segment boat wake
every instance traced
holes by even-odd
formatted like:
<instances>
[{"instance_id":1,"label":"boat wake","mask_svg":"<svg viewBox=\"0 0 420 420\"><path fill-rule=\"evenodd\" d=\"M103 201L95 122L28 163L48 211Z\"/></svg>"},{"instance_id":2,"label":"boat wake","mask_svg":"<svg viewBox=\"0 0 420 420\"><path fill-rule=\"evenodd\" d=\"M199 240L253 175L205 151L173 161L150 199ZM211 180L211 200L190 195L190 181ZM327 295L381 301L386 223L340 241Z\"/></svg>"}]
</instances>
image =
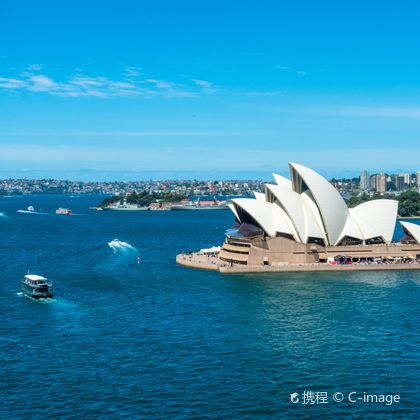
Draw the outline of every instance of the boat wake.
<instances>
[{"instance_id":1,"label":"boat wake","mask_svg":"<svg viewBox=\"0 0 420 420\"><path fill-rule=\"evenodd\" d=\"M25 294L26 293L19 292L15 293L19 296L41 304L50 304L55 302L55 299L53 298L34 298Z\"/></svg>"},{"instance_id":2,"label":"boat wake","mask_svg":"<svg viewBox=\"0 0 420 420\"><path fill-rule=\"evenodd\" d=\"M104 258L99 258L97 263L95 266L95 271L101 273L101 277L106 278L110 281L115 282L115 284L119 284L122 270L126 270L127 267L135 267L139 265L136 262L138 258L138 249L133 246L130 243L115 239L107 243L107 246L113 251L106 255L102 254Z\"/></svg>"},{"instance_id":3,"label":"boat wake","mask_svg":"<svg viewBox=\"0 0 420 420\"><path fill-rule=\"evenodd\" d=\"M127 242L121 241L117 239L114 239L114 240L108 243L108 246L113 249L114 252L121 251L137 251L135 250L137 249Z\"/></svg>"},{"instance_id":4,"label":"boat wake","mask_svg":"<svg viewBox=\"0 0 420 420\"><path fill-rule=\"evenodd\" d=\"M35 211L23 210L17 210L17 213L29 214L38 215L49 216L53 216L52 214L48 213Z\"/></svg>"},{"instance_id":5,"label":"boat wake","mask_svg":"<svg viewBox=\"0 0 420 420\"><path fill-rule=\"evenodd\" d=\"M0 219L3 219L3 221L12 219L11 217L6 215L4 212L0 212Z\"/></svg>"}]
</instances>

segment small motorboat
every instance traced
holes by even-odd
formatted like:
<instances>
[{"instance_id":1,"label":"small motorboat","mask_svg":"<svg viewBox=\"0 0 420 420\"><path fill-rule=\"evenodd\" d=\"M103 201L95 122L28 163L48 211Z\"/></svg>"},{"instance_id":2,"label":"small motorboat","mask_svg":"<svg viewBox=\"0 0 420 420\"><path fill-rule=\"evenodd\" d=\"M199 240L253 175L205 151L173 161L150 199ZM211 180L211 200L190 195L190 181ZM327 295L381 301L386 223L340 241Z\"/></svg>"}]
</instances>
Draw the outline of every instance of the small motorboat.
<instances>
[{"instance_id":1,"label":"small motorboat","mask_svg":"<svg viewBox=\"0 0 420 420\"><path fill-rule=\"evenodd\" d=\"M37 275L31 274L27 274L21 281L21 290L26 296L37 299L40 298L52 298L53 294L52 293L52 283L48 281L45 277Z\"/></svg>"},{"instance_id":2,"label":"small motorboat","mask_svg":"<svg viewBox=\"0 0 420 420\"><path fill-rule=\"evenodd\" d=\"M18 213L31 213L35 212L35 210L33 206L28 206L26 210L22 210L22 209L17 210Z\"/></svg>"},{"instance_id":3,"label":"small motorboat","mask_svg":"<svg viewBox=\"0 0 420 420\"><path fill-rule=\"evenodd\" d=\"M117 239L112 240L114 241L108 242L108 246L113 249L114 252L118 250L122 250L120 251L126 250L130 250L132 251L136 249L133 246L127 242L124 242Z\"/></svg>"},{"instance_id":4,"label":"small motorboat","mask_svg":"<svg viewBox=\"0 0 420 420\"><path fill-rule=\"evenodd\" d=\"M117 239L114 239L108 243L108 246L112 248L116 248L131 247L129 246L131 245L126 242L121 241Z\"/></svg>"},{"instance_id":5,"label":"small motorboat","mask_svg":"<svg viewBox=\"0 0 420 420\"><path fill-rule=\"evenodd\" d=\"M57 215L71 215L72 213L73 212L69 209L67 208L63 208L61 207L57 209L56 212Z\"/></svg>"}]
</instances>

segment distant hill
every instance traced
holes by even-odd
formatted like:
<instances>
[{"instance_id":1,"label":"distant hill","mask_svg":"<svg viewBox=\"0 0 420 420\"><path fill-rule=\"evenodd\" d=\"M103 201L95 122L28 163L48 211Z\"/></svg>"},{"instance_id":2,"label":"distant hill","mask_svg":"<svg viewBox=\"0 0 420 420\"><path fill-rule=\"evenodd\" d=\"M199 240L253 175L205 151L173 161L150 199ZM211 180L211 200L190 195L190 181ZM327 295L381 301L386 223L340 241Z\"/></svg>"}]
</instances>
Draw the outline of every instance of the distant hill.
<instances>
[{"instance_id":1,"label":"distant hill","mask_svg":"<svg viewBox=\"0 0 420 420\"><path fill-rule=\"evenodd\" d=\"M128 194L124 196L115 195L111 197L105 198L100 205L100 207L106 207L112 204L119 202L129 204L138 205L142 207L146 207L153 203L160 202L178 202L185 198L183 195L172 193L150 193L147 191L140 192L133 192Z\"/></svg>"}]
</instances>

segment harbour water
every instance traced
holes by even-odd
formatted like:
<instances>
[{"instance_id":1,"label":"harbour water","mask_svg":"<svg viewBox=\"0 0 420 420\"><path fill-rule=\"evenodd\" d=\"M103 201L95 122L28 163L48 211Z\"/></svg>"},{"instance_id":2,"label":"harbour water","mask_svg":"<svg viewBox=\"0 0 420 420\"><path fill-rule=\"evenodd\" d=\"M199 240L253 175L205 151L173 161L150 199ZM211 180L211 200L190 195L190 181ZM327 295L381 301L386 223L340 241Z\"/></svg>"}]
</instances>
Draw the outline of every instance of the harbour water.
<instances>
[{"instance_id":1,"label":"harbour water","mask_svg":"<svg viewBox=\"0 0 420 420\"><path fill-rule=\"evenodd\" d=\"M222 244L225 229L234 223L230 212L97 212L88 209L101 201L100 197L37 196L0 198L0 311L2 318L0 325L1 418L65 417L108 418L309 418L318 416L331 419L343 414L350 418L416 418L418 411L419 372L420 272L376 272L371 273L222 275L216 272L188 269L175 264L176 253ZM19 280L28 271L48 277L54 284L55 297L51 301L35 302L19 294ZM393 405L341 402L333 402L334 392L350 393L399 394L402 401ZM301 404L303 391L328 392L327 404ZM59 206L72 209L75 216L58 216L53 213ZM15 213L31 205L46 215ZM116 238L131 246L110 248L107 244ZM290 394L297 392L301 401L293 405Z\"/></svg>"}]
</instances>

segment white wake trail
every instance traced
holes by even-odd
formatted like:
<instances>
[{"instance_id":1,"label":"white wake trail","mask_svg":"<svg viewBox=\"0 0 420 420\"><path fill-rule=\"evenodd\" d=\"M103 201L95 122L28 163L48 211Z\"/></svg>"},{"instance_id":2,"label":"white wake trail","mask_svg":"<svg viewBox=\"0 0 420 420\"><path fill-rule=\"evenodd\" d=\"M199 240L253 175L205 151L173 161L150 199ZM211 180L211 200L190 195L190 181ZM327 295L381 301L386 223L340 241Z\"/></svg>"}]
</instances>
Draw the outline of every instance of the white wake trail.
<instances>
[{"instance_id":1,"label":"white wake trail","mask_svg":"<svg viewBox=\"0 0 420 420\"><path fill-rule=\"evenodd\" d=\"M114 253L115 252L119 250L123 251L126 250L137 251L135 250L137 249L127 242L121 241L117 239L114 239L114 240L108 243L108 246L113 249Z\"/></svg>"}]
</instances>

